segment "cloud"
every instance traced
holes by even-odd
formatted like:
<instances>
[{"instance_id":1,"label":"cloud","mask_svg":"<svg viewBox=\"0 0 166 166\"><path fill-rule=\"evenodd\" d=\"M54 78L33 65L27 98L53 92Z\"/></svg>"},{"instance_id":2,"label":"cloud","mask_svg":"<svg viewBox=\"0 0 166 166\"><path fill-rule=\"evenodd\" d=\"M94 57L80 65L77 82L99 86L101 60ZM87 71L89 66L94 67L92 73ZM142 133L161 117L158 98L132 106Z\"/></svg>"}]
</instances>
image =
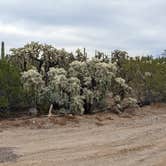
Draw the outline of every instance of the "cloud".
<instances>
[{"instance_id":1,"label":"cloud","mask_svg":"<svg viewBox=\"0 0 166 166\"><path fill-rule=\"evenodd\" d=\"M26 1L20 0L4 1L0 1L1 10L0 11L0 39L5 41L9 48L12 47L18 47L28 42L33 40L56 45L58 47L64 47L70 50L72 50L78 47L85 47L89 50L99 49L108 51L112 51L114 49L123 49L128 51L133 54L151 53L155 54L162 51L165 47L164 43L166 42L166 34L164 33L166 25L165 21L166 17L166 12L165 10L166 0L138 0L107 0L103 1L89 0L49 0L45 1L33 0Z\"/></svg>"}]
</instances>

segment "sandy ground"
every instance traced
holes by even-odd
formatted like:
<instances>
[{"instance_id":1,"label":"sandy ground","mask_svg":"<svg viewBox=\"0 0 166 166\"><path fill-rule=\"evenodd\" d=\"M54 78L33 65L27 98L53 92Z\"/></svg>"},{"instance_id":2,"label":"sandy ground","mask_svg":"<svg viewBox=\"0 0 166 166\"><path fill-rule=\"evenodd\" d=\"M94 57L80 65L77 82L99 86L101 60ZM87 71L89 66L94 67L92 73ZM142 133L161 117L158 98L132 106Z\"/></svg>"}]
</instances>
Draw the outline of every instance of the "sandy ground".
<instances>
[{"instance_id":1,"label":"sandy ground","mask_svg":"<svg viewBox=\"0 0 166 166\"><path fill-rule=\"evenodd\" d=\"M119 117L110 113L93 115L78 117L74 121L70 120L65 124L55 124L54 126L45 128L30 128L26 125L21 127L17 125L14 127L10 126L8 122L1 122L0 125L0 166L141 166L166 166L166 106L150 106L135 112L135 116L126 114ZM35 126L37 119L31 121ZM4 127L6 123L8 123L8 128Z\"/></svg>"}]
</instances>

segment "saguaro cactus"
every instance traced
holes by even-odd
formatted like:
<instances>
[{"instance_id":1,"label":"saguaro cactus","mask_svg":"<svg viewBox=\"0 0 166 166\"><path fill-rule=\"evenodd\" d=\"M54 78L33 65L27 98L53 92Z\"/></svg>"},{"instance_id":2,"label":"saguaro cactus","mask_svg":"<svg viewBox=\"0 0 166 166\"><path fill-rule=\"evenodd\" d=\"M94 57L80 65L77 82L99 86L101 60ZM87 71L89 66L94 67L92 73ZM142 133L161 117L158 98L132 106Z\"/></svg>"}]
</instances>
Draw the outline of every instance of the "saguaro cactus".
<instances>
[{"instance_id":1,"label":"saguaro cactus","mask_svg":"<svg viewBox=\"0 0 166 166\"><path fill-rule=\"evenodd\" d=\"M1 58L4 59L5 57L5 44L2 40L1 47Z\"/></svg>"}]
</instances>

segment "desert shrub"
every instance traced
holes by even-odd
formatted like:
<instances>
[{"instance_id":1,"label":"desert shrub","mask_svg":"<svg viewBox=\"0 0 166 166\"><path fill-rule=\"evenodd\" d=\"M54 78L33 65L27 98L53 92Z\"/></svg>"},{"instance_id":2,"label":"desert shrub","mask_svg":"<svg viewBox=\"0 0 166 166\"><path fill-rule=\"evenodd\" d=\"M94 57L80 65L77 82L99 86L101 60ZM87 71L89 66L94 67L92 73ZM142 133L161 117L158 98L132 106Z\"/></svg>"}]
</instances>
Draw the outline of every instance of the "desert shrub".
<instances>
[{"instance_id":1,"label":"desert shrub","mask_svg":"<svg viewBox=\"0 0 166 166\"><path fill-rule=\"evenodd\" d=\"M149 103L149 104L153 102L161 102L165 100L166 92L166 77L165 73L166 71L166 67L165 62L166 64L166 59L162 59L158 58L155 59L151 57L142 57L144 58L139 58L128 60L123 64L123 70L126 74L125 78L128 84L133 88L133 92L134 96L138 99L140 103Z\"/></svg>"},{"instance_id":2,"label":"desert shrub","mask_svg":"<svg viewBox=\"0 0 166 166\"><path fill-rule=\"evenodd\" d=\"M22 89L22 85L20 79L20 73L18 69L14 66L8 63L7 60L3 59L4 60L0 60L0 108L3 109L5 108L8 109L20 106L20 105L22 101L23 94Z\"/></svg>"}]
</instances>

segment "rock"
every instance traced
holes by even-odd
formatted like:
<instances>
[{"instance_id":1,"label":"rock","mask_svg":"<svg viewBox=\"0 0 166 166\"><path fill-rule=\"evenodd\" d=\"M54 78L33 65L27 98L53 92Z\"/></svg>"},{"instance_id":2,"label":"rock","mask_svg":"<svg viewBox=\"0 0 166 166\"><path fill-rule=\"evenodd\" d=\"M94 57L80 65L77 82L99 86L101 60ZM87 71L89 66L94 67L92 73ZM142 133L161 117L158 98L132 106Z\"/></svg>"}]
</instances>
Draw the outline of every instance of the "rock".
<instances>
[{"instance_id":1,"label":"rock","mask_svg":"<svg viewBox=\"0 0 166 166\"><path fill-rule=\"evenodd\" d=\"M39 111L35 108L30 108L29 111L29 115L32 116L37 116L38 112Z\"/></svg>"}]
</instances>

